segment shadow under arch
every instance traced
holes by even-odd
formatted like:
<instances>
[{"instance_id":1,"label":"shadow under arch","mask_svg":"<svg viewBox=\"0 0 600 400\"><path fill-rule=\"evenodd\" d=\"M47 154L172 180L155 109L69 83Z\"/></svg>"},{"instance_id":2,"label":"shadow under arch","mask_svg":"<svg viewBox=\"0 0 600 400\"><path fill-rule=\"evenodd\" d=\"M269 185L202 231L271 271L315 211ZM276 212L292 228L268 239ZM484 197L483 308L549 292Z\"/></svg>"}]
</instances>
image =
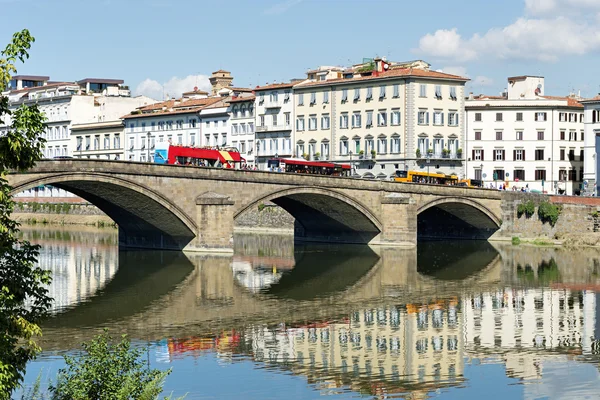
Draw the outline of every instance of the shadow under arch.
<instances>
[{"instance_id":1,"label":"shadow under arch","mask_svg":"<svg viewBox=\"0 0 600 400\"><path fill-rule=\"evenodd\" d=\"M354 243L367 244L383 230L383 225L378 219L366 206L344 194L333 190L313 187L311 188L295 188L278 191L253 200L246 206L236 213L234 220L248 210L268 201L272 202L285 210L295 218L295 238L300 240L325 242Z\"/></svg>"},{"instance_id":2,"label":"shadow under arch","mask_svg":"<svg viewBox=\"0 0 600 400\"><path fill-rule=\"evenodd\" d=\"M165 197L149 189L131 181L98 173L61 173L59 174L31 180L23 183L13 188L12 193L15 194L31 188L43 185L51 185L68 191L88 201L97 207L110 217L119 226L119 245L123 247L144 248L155 248L181 250L194 238L197 231L196 223L178 207Z\"/></svg>"},{"instance_id":3,"label":"shadow under arch","mask_svg":"<svg viewBox=\"0 0 600 400\"><path fill-rule=\"evenodd\" d=\"M417 235L418 239L488 239L492 234L498 230L501 224L500 220L491 210L481 203L468 198L460 197L445 197L426 203L417 210Z\"/></svg>"}]
</instances>

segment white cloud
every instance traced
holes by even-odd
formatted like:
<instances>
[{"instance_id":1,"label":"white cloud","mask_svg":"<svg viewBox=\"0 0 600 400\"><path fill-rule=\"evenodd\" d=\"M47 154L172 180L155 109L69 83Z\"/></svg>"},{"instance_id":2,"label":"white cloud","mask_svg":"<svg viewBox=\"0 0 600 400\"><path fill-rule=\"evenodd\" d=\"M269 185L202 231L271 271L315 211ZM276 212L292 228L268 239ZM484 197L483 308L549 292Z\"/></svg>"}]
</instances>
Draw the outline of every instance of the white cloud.
<instances>
[{"instance_id":1,"label":"white cloud","mask_svg":"<svg viewBox=\"0 0 600 400\"><path fill-rule=\"evenodd\" d=\"M466 68L462 66L447 66L443 68L442 67L442 72L454 75L465 77L469 77L468 73Z\"/></svg>"},{"instance_id":2,"label":"white cloud","mask_svg":"<svg viewBox=\"0 0 600 400\"><path fill-rule=\"evenodd\" d=\"M190 75L184 78L173 77L168 81L162 84L155 80L148 78L138 84L134 92L135 95L144 95L159 100L163 99L163 95L171 97L180 97L183 92L192 91L196 86L201 90L210 92L211 86L208 77L204 75Z\"/></svg>"},{"instance_id":3,"label":"white cloud","mask_svg":"<svg viewBox=\"0 0 600 400\"><path fill-rule=\"evenodd\" d=\"M535 60L554 63L564 56L574 56L600 51L600 27L597 22L598 12L583 13L583 10L600 9L600 0L525 0L527 13L538 15L546 14L557 9L574 9L582 13L576 17L556 13L551 17L542 17L536 18L522 17L507 26L492 28L483 34L476 33L470 37L463 37L455 28L437 30L434 34L428 33L422 37L415 52L438 59L457 61L469 61L477 59L506 59Z\"/></svg>"},{"instance_id":4,"label":"white cloud","mask_svg":"<svg viewBox=\"0 0 600 400\"><path fill-rule=\"evenodd\" d=\"M286 0L288 1L283 1L279 2L268 8L263 11L263 14L268 15L279 15L284 13L294 6L302 2L304 0Z\"/></svg>"}]
</instances>

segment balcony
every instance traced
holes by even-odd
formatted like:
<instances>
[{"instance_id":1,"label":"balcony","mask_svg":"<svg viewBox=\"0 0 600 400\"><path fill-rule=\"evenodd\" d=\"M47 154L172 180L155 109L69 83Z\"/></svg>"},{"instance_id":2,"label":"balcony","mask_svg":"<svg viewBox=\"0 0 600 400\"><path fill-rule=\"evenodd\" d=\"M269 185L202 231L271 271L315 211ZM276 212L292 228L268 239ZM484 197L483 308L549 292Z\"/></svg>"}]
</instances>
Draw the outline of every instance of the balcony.
<instances>
[{"instance_id":1,"label":"balcony","mask_svg":"<svg viewBox=\"0 0 600 400\"><path fill-rule=\"evenodd\" d=\"M289 156L293 154L291 149L264 149L260 148L256 153L257 156L262 157L274 157L275 155L282 156Z\"/></svg>"},{"instance_id":2,"label":"balcony","mask_svg":"<svg viewBox=\"0 0 600 400\"><path fill-rule=\"evenodd\" d=\"M258 132L264 132L285 131L289 131L293 130L291 124L284 124L280 125L272 125L256 126L255 128L257 133Z\"/></svg>"},{"instance_id":3,"label":"balcony","mask_svg":"<svg viewBox=\"0 0 600 400\"><path fill-rule=\"evenodd\" d=\"M282 100L273 101L269 101L267 98L262 105L265 109L270 109L279 108L283 107L284 103L284 101Z\"/></svg>"},{"instance_id":4,"label":"balcony","mask_svg":"<svg viewBox=\"0 0 600 400\"><path fill-rule=\"evenodd\" d=\"M461 153L431 153L429 154L425 153L421 153L417 158L417 159L424 160L428 159L433 160L440 160L444 159L457 160L462 160L463 158L463 154Z\"/></svg>"}]
</instances>

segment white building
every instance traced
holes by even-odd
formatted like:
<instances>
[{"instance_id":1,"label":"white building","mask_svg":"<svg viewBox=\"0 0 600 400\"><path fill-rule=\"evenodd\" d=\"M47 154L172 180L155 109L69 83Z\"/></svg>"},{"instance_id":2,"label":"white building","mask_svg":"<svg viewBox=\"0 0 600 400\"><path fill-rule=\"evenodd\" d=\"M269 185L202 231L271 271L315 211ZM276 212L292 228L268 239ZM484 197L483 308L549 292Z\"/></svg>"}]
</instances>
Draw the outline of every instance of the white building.
<instances>
[{"instance_id":1,"label":"white building","mask_svg":"<svg viewBox=\"0 0 600 400\"><path fill-rule=\"evenodd\" d=\"M73 156L76 152L76 138L71 136L72 125L87 124L117 120L120 116L138 107L153 103L154 100L144 96L131 97L128 88L122 85L123 80L105 79L86 79L76 82L50 82L48 77L40 76L15 76L11 83L11 87L21 88L6 92L9 100L9 108L14 111L23 104L37 104L46 117L46 130L42 136L46 139L44 153L45 157L50 158L60 156ZM11 125L10 117L5 120L6 125ZM0 125L0 132L4 129Z\"/></svg>"},{"instance_id":2,"label":"white building","mask_svg":"<svg viewBox=\"0 0 600 400\"><path fill-rule=\"evenodd\" d=\"M598 195L599 191L598 186L600 182L597 175L599 170L598 165L599 160L598 156L600 145L598 138L600 135L600 94L592 99L581 101L584 107L584 126L585 133L584 148L584 185L586 193Z\"/></svg>"},{"instance_id":3,"label":"white building","mask_svg":"<svg viewBox=\"0 0 600 400\"><path fill-rule=\"evenodd\" d=\"M466 173L468 178L483 180L486 186L508 185L508 189L528 187L532 190L571 195L579 193L583 175L583 142L584 138L583 123L583 107L576 96L558 97L544 95L544 77L521 76L508 78L508 89L500 96L469 96L466 102Z\"/></svg>"},{"instance_id":4,"label":"white building","mask_svg":"<svg viewBox=\"0 0 600 400\"><path fill-rule=\"evenodd\" d=\"M255 153L254 149L255 137L255 118L254 113L255 95L249 95L246 97L235 97L229 100L229 107L228 112L230 116L230 132L227 145L238 149L240 153L246 160L248 166L255 166Z\"/></svg>"},{"instance_id":5,"label":"white building","mask_svg":"<svg viewBox=\"0 0 600 400\"><path fill-rule=\"evenodd\" d=\"M122 160L124 156L123 137L124 139L124 129L123 120L119 120L81 124L74 124L71 128L71 135L75 142L73 153L74 158L89 158L112 160Z\"/></svg>"},{"instance_id":6,"label":"white building","mask_svg":"<svg viewBox=\"0 0 600 400\"><path fill-rule=\"evenodd\" d=\"M294 104L292 90L294 82L289 83L276 83L255 88L256 131L255 161L259 169L266 170L268 159L275 157L289 157L296 156L292 147L293 139Z\"/></svg>"},{"instance_id":7,"label":"white building","mask_svg":"<svg viewBox=\"0 0 600 400\"><path fill-rule=\"evenodd\" d=\"M307 80L294 86L296 129L294 135L298 156L305 154L307 158L323 158L352 164L356 172L363 177L385 179L395 176L395 170L426 170L464 175L462 145L464 126L462 117L464 109L464 86L468 79L458 76L430 70L430 65L423 61L399 63L376 58L368 62L345 69L324 67L308 72Z\"/></svg>"}]
</instances>

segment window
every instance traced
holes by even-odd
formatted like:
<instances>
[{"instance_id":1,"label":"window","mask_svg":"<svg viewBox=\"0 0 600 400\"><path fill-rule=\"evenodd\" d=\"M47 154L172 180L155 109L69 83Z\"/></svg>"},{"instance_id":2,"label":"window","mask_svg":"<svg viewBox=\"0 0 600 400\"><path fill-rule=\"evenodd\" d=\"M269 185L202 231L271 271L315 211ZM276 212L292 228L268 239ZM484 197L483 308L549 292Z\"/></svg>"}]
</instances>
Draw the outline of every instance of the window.
<instances>
[{"instance_id":1,"label":"window","mask_svg":"<svg viewBox=\"0 0 600 400\"><path fill-rule=\"evenodd\" d=\"M391 142L391 153L395 153L396 154L400 153L400 138L398 137L392 137Z\"/></svg>"},{"instance_id":2,"label":"window","mask_svg":"<svg viewBox=\"0 0 600 400\"><path fill-rule=\"evenodd\" d=\"M135 139L132 137L131 136L129 145L129 149L131 152L134 148L135 143Z\"/></svg>"},{"instance_id":3,"label":"window","mask_svg":"<svg viewBox=\"0 0 600 400\"><path fill-rule=\"evenodd\" d=\"M505 173L503 169L494 169L493 172L493 179L496 180L503 180L505 177Z\"/></svg>"},{"instance_id":4,"label":"window","mask_svg":"<svg viewBox=\"0 0 600 400\"><path fill-rule=\"evenodd\" d=\"M428 111L424 110L419 110L418 113L418 124L421 125L428 125L429 123L429 115Z\"/></svg>"},{"instance_id":5,"label":"window","mask_svg":"<svg viewBox=\"0 0 600 400\"><path fill-rule=\"evenodd\" d=\"M317 128L317 118L315 114L309 116L309 130L316 130Z\"/></svg>"},{"instance_id":6,"label":"window","mask_svg":"<svg viewBox=\"0 0 600 400\"><path fill-rule=\"evenodd\" d=\"M386 110L379 110L378 115L378 126L386 126L387 124L387 114Z\"/></svg>"},{"instance_id":7,"label":"window","mask_svg":"<svg viewBox=\"0 0 600 400\"><path fill-rule=\"evenodd\" d=\"M517 112L516 115L516 121L521 122L523 121L523 113L521 112Z\"/></svg>"},{"instance_id":8,"label":"window","mask_svg":"<svg viewBox=\"0 0 600 400\"><path fill-rule=\"evenodd\" d=\"M525 159L525 150L521 149L518 149L513 151L513 160L516 161L524 161Z\"/></svg>"},{"instance_id":9,"label":"window","mask_svg":"<svg viewBox=\"0 0 600 400\"><path fill-rule=\"evenodd\" d=\"M77 146L76 149L77 151L81 151L82 150L82 146L83 138L80 136L79 135L76 139Z\"/></svg>"},{"instance_id":10,"label":"window","mask_svg":"<svg viewBox=\"0 0 600 400\"><path fill-rule=\"evenodd\" d=\"M355 88L354 91L354 101L356 101L360 100L360 88Z\"/></svg>"},{"instance_id":11,"label":"window","mask_svg":"<svg viewBox=\"0 0 600 400\"><path fill-rule=\"evenodd\" d=\"M340 116L340 128L343 129L347 129L348 127L348 113L342 113Z\"/></svg>"},{"instance_id":12,"label":"window","mask_svg":"<svg viewBox=\"0 0 600 400\"><path fill-rule=\"evenodd\" d=\"M583 141L584 141L584 131L582 131L584 130L580 131L580 140Z\"/></svg>"},{"instance_id":13,"label":"window","mask_svg":"<svg viewBox=\"0 0 600 400\"><path fill-rule=\"evenodd\" d=\"M546 170L544 169L536 169L535 172L535 180L546 180Z\"/></svg>"},{"instance_id":14,"label":"window","mask_svg":"<svg viewBox=\"0 0 600 400\"><path fill-rule=\"evenodd\" d=\"M502 113L496 113L496 122L501 122L503 121L503 117Z\"/></svg>"},{"instance_id":15,"label":"window","mask_svg":"<svg viewBox=\"0 0 600 400\"><path fill-rule=\"evenodd\" d=\"M451 126L458 126L458 112L454 111L452 111L448 113L448 125Z\"/></svg>"},{"instance_id":16,"label":"window","mask_svg":"<svg viewBox=\"0 0 600 400\"><path fill-rule=\"evenodd\" d=\"M544 160L544 149L536 149L535 152L535 160L538 161Z\"/></svg>"},{"instance_id":17,"label":"window","mask_svg":"<svg viewBox=\"0 0 600 400\"><path fill-rule=\"evenodd\" d=\"M178 134L177 137L177 144L179 145L183 145L183 134Z\"/></svg>"},{"instance_id":18,"label":"window","mask_svg":"<svg viewBox=\"0 0 600 400\"><path fill-rule=\"evenodd\" d=\"M400 96L399 84L394 84L393 87L393 98L399 98Z\"/></svg>"},{"instance_id":19,"label":"window","mask_svg":"<svg viewBox=\"0 0 600 400\"><path fill-rule=\"evenodd\" d=\"M284 103L288 103L290 98L290 92L291 91L287 90L285 91L284 92Z\"/></svg>"},{"instance_id":20,"label":"window","mask_svg":"<svg viewBox=\"0 0 600 400\"><path fill-rule=\"evenodd\" d=\"M477 180L482 180L482 169L480 168L478 168L474 170L474 179Z\"/></svg>"},{"instance_id":21,"label":"window","mask_svg":"<svg viewBox=\"0 0 600 400\"><path fill-rule=\"evenodd\" d=\"M232 124L232 134L234 135L238 134L239 130L238 132L238 124Z\"/></svg>"},{"instance_id":22,"label":"window","mask_svg":"<svg viewBox=\"0 0 600 400\"><path fill-rule=\"evenodd\" d=\"M265 116L264 114L259 116L259 126L264 127L265 125Z\"/></svg>"},{"instance_id":23,"label":"window","mask_svg":"<svg viewBox=\"0 0 600 400\"><path fill-rule=\"evenodd\" d=\"M456 87L452 86L450 88L450 99L455 100L457 100Z\"/></svg>"},{"instance_id":24,"label":"window","mask_svg":"<svg viewBox=\"0 0 600 400\"><path fill-rule=\"evenodd\" d=\"M278 125L278 115L276 114L272 114L272 126L274 126L274 127Z\"/></svg>"},{"instance_id":25,"label":"window","mask_svg":"<svg viewBox=\"0 0 600 400\"><path fill-rule=\"evenodd\" d=\"M537 134L537 139L540 140L544 140L544 131L538 131Z\"/></svg>"},{"instance_id":26,"label":"window","mask_svg":"<svg viewBox=\"0 0 600 400\"><path fill-rule=\"evenodd\" d=\"M344 156L348 155L348 149L349 151L348 144L348 140L346 139L342 140L340 140L340 155Z\"/></svg>"},{"instance_id":27,"label":"window","mask_svg":"<svg viewBox=\"0 0 600 400\"><path fill-rule=\"evenodd\" d=\"M354 139L354 142L355 154L359 154L360 152L360 139Z\"/></svg>"},{"instance_id":28,"label":"window","mask_svg":"<svg viewBox=\"0 0 600 400\"><path fill-rule=\"evenodd\" d=\"M324 104L328 104L329 102L329 93L330 92L327 91L323 92L323 102Z\"/></svg>"},{"instance_id":29,"label":"window","mask_svg":"<svg viewBox=\"0 0 600 400\"><path fill-rule=\"evenodd\" d=\"M569 141L576 141L577 139L577 132L575 131L570 131L569 134Z\"/></svg>"},{"instance_id":30,"label":"window","mask_svg":"<svg viewBox=\"0 0 600 400\"><path fill-rule=\"evenodd\" d=\"M434 110L433 119L433 125L435 125L439 126L444 124L444 116L442 111L440 110Z\"/></svg>"},{"instance_id":31,"label":"window","mask_svg":"<svg viewBox=\"0 0 600 400\"><path fill-rule=\"evenodd\" d=\"M94 150L96 150L100 149L100 136L98 135L97 134L94 138Z\"/></svg>"},{"instance_id":32,"label":"window","mask_svg":"<svg viewBox=\"0 0 600 400\"><path fill-rule=\"evenodd\" d=\"M329 114L324 114L321 119L321 129L326 130L330 128L330 118Z\"/></svg>"},{"instance_id":33,"label":"window","mask_svg":"<svg viewBox=\"0 0 600 400\"><path fill-rule=\"evenodd\" d=\"M372 100L373 96L373 88L370 86L367 87L367 91L366 100L368 101Z\"/></svg>"},{"instance_id":34,"label":"window","mask_svg":"<svg viewBox=\"0 0 600 400\"><path fill-rule=\"evenodd\" d=\"M195 134L191 133L189 137L189 142L190 146L195 146L196 142L195 141Z\"/></svg>"},{"instance_id":35,"label":"window","mask_svg":"<svg viewBox=\"0 0 600 400\"><path fill-rule=\"evenodd\" d=\"M322 159L329 159L329 143L325 142L322 142L321 145L321 155Z\"/></svg>"},{"instance_id":36,"label":"window","mask_svg":"<svg viewBox=\"0 0 600 400\"><path fill-rule=\"evenodd\" d=\"M196 119L191 119L190 118L189 123L190 128L195 128L196 126Z\"/></svg>"},{"instance_id":37,"label":"window","mask_svg":"<svg viewBox=\"0 0 600 400\"><path fill-rule=\"evenodd\" d=\"M296 127L297 131L304 131L305 127L305 121L303 116L299 116L297 119L296 123Z\"/></svg>"},{"instance_id":38,"label":"window","mask_svg":"<svg viewBox=\"0 0 600 400\"><path fill-rule=\"evenodd\" d=\"M547 113L545 112L537 112L535 115L535 121L541 122L546 121L547 121Z\"/></svg>"},{"instance_id":39,"label":"window","mask_svg":"<svg viewBox=\"0 0 600 400\"><path fill-rule=\"evenodd\" d=\"M479 161L483 161L484 159L484 150L482 149L477 149L473 150L473 160Z\"/></svg>"},{"instance_id":40,"label":"window","mask_svg":"<svg viewBox=\"0 0 600 400\"><path fill-rule=\"evenodd\" d=\"M563 130L561 131L560 132L560 140L565 140L565 131Z\"/></svg>"},{"instance_id":41,"label":"window","mask_svg":"<svg viewBox=\"0 0 600 400\"><path fill-rule=\"evenodd\" d=\"M505 150L501 149L497 149L495 150L494 151L494 161L504 161L505 159Z\"/></svg>"},{"instance_id":42,"label":"window","mask_svg":"<svg viewBox=\"0 0 600 400\"><path fill-rule=\"evenodd\" d=\"M359 112L354 112L352 116L352 127L355 128L360 128L361 126L361 113Z\"/></svg>"},{"instance_id":43,"label":"window","mask_svg":"<svg viewBox=\"0 0 600 400\"><path fill-rule=\"evenodd\" d=\"M516 140L523 140L523 131L516 131Z\"/></svg>"},{"instance_id":44,"label":"window","mask_svg":"<svg viewBox=\"0 0 600 400\"><path fill-rule=\"evenodd\" d=\"M577 114L575 113L569 113L569 122L577 122Z\"/></svg>"},{"instance_id":45,"label":"window","mask_svg":"<svg viewBox=\"0 0 600 400\"><path fill-rule=\"evenodd\" d=\"M569 161L574 161L575 159L575 154L574 149L570 149L569 152Z\"/></svg>"},{"instance_id":46,"label":"window","mask_svg":"<svg viewBox=\"0 0 600 400\"><path fill-rule=\"evenodd\" d=\"M110 137L109 135L105 135L104 138L104 149L110 149Z\"/></svg>"},{"instance_id":47,"label":"window","mask_svg":"<svg viewBox=\"0 0 600 400\"><path fill-rule=\"evenodd\" d=\"M475 134L475 140L481 140L481 131L476 131Z\"/></svg>"},{"instance_id":48,"label":"window","mask_svg":"<svg viewBox=\"0 0 600 400\"><path fill-rule=\"evenodd\" d=\"M120 143L120 136L119 134L115 134L114 136L113 143L113 148L115 149L119 149L121 148Z\"/></svg>"},{"instance_id":49,"label":"window","mask_svg":"<svg viewBox=\"0 0 600 400\"><path fill-rule=\"evenodd\" d=\"M600 122L600 109L596 109L598 110L592 110L592 123L595 123Z\"/></svg>"},{"instance_id":50,"label":"window","mask_svg":"<svg viewBox=\"0 0 600 400\"><path fill-rule=\"evenodd\" d=\"M496 139L497 141L501 141L502 139L502 133L504 132L500 131L496 131Z\"/></svg>"},{"instance_id":51,"label":"window","mask_svg":"<svg viewBox=\"0 0 600 400\"><path fill-rule=\"evenodd\" d=\"M525 170L521 169L517 169L513 171L513 177L514 181L525 181Z\"/></svg>"},{"instance_id":52,"label":"window","mask_svg":"<svg viewBox=\"0 0 600 400\"><path fill-rule=\"evenodd\" d=\"M342 89L342 91L341 102L344 103L347 101L348 95L348 89Z\"/></svg>"},{"instance_id":53,"label":"window","mask_svg":"<svg viewBox=\"0 0 600 400\"><path fill-rule=\"evenodd\" d=\"M239 133L242 134L246 134L247 130L246 132L246 125L245 123L241 123L239 126Z\"/></svg>"},{"instance_id":54,"label":"window","mask_svg":"<svg viewBox=\"0 0 600 400\"><path fill-rule=\"evenodd\" d=\"M562 112L560 113L559 114L559 122L566 122L567 120L566 113Z\"/></svg>"},{"instance_id":55,"label":"window","mask_svg":"<svg viewBox=\"0 0 600 400\"><path fill-rule=\"evenodd\" d=\"M298 96L298 106L303 106L304 104L304 95L303 93L299 93Z\"/></svg>"},{"instance_id":56,"label":"window","mask_svg":"<svg viewBox=\"0 0 600 400\"><path fill-rule=\"evenodd\" d=\"M565 159L565 154L566 152L564 148L561 148L559 152L559 159L560 161L564 161Z\"/></svg>"},{"instance_id":57,"label":"window","mask_svg":"<svg viewBox=\"0 0 600 400\"><path fill-rule=\"evenodd\" d=\"M372 127L373 125L373 111L367 111L366 114L366 123L365 127L368 128Z\"/></svg>"},{"instance_id":58,"label":"window","mask_svg":"<svg viewBox=\"0 0 600 400\"><path fill-rule=\"evenodd\" d=\"M426 97L427 92L427 88L426 84L420 84L420 97Z\"/></svg>"},{"instance_id":59,"label":"window","mask_svg":"<svg viewBox=\"0 0 600 400\"><path fill-rule=\"evenodd\" d=\"M441 100L442 98L442 92L441 85L435 85L435 95L436 99Z\"/></svg>"},{"instance_id":60,"label":"window","mask_svg":"<svg viewBox=\"0 0 600 400\"><path fill-rule=\"evenodd\" d=\"M276 91L272 91L270 94L270 102L272 102L273 103L278 101L278 93Z\"/></svg>"},{"instance_id":61,"label":"window","mask_svg":"<svg viewBox=\"0 0 600 400\"><path fill-rule=\"evenodd\" d=\"M260 93L259 96L259 105L262 105L264 102L264 93Z\"/></svg>"},{"instance_id":62,"label":"window","mask_svg":"<svg viewBox=\"0 0 600 400\"><path fill-rule=\"evenodd\" d=\"M290 126L291 122L291 116L290 112L285 112L284 115L285 126L288 127Z\"/></svg>"},{"instance_id":63,"label":"window","mask_svg":"<svg viewBox=\"0 0 600 400\"><path fill-rule=\"evenodd\" d=\"M176 123L176 129L183 129L183 120L177 120Z\"/></svg>"},{"instance_id":64,"label":"window","mask_svg":"<svg viewBox=\"0 0 600 400\"><path fill-rule=\"evenodd\" d=\"M559 169L559 178L558 176L559 181L566 181L567 179L567 171L565 169L561 169L560 171Z\"/></svg>"},{"instance_id":65,"label":"window","mask_svg":"<svg viewBox=\"0 0 600 400\"><path fill-rule=\"evenodd\" d=\"M568 171L569 177L569 181L576 181L577 179L577 173L576 169L572 169Z\"/></svg>"},{"instance_id":66,"label":"window","mask_svg":"<svg viewBox=\"0 0 600 400\"><path fill-rule=\"evenodd\" d=\"M312 105L316 105L316 92L312 92L311 95L310 101L309 105L314 106Z\"/></svg>"},{"instance_id":67,"label":"window","mask_svg":"<svg viewBox=\"0 0 600 400\"><path fill-rule=\"evenodd\" d=\"M379 138L377 141L377 153L382 154L388 153L387 152L387 139L385 138Z\"/></svg>"},{"instance_id":68,"label":"window","mask_svg":"<svg viewBox=\"0 0 600 400\"><path fill-rule=\"evenodd\" d=\"M379 96L379 100L381 100L385 99L386 95L386 86L382 85L381 87L380 85Z\"/></svg>"},{"instance_id":69,"label":"window","mask_svg":"<svg viewBox=\"0 0 600 400\"><path fill-rule=\"evenodd\" d=\"M477 122L481 122L482 120L482 114L480 113L475 113L475 121Z\"/></svg>"},{"instance_id":70,"label":"window","mask_svg":"<svg viewBox=\"0 0 600 400\"><path fill-rule=\"evenodd\" d=\"M401 122L400 117L401 117L400 110L398 109L392 109L391 116L391 125L400 125Z\"/></svg>"}]
</instances>

